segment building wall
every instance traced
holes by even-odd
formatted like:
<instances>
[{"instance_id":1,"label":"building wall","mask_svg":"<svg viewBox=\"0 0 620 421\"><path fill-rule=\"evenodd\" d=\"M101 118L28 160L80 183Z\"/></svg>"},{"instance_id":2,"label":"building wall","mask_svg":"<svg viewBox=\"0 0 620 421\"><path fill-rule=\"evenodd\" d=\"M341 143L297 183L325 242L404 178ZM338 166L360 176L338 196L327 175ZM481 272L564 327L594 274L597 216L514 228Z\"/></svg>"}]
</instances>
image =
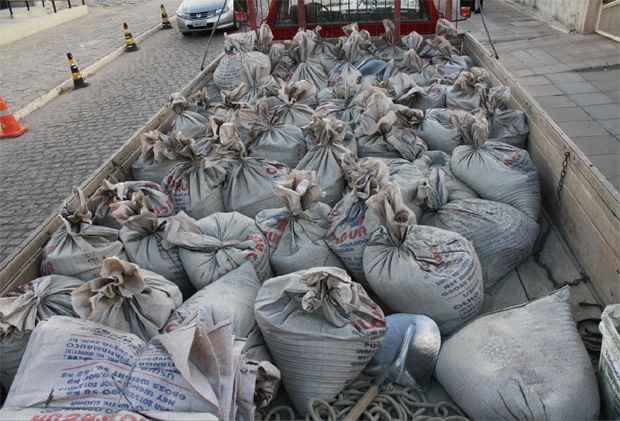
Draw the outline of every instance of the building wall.
<instances>
[{"instance_id":1,"label":"building wall","mask_svg":"<svg viewBox=\"0 0 620 421\"><path fill-rule=\"evenodd\" d=\"M516 3L530 7L541 13L544 17L549 17L557 21L570 30L575 30L579 32L590 32L592 29L584 27L584 23L588 19L589 7L592 0L511 0Z\"/></svg>"}]
</instances>

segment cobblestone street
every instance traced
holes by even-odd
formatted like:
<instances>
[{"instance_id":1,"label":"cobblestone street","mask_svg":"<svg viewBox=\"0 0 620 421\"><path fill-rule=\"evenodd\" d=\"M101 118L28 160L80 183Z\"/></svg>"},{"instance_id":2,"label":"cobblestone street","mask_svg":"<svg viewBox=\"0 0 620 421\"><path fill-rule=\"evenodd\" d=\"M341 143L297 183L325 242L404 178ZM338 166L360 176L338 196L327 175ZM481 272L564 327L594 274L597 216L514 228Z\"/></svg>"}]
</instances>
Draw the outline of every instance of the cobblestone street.
<instances>
[{"instance_id":1,"label":"cobblestone street","mask_svg":"<svg viewBox=\"0 0 620 421\"><path fill-rule=\"evenodd\" d=\"M73 186L78 185L121 145L165 103L169 94L181 88L198 73L208 34L183 37L176 29L156 33L145 41L138 52L124 55L103 69L89 80L91 87L62 95L25 119L31 130L21 138L0 141L0 193L3 199L0 203L0 262L27 237L28 233L52 213L71 192ZM222 51L223 34L217 34L213 39L209 54L212 59Z\"/></svg>"}]
</instances>

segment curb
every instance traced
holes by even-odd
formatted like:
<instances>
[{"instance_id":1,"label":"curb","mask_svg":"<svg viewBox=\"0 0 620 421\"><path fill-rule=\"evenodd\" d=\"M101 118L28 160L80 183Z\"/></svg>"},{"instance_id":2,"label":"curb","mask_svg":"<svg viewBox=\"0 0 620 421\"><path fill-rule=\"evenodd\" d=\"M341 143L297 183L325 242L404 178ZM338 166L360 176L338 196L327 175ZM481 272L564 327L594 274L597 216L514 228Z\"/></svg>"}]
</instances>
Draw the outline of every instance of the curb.
<instances>
[{"instance_id":1,"label":"curb","mask_svg":"<svg viewBox=\"0 0 620 421\"><path fill-rule=\"evenodd\" d=\"M15 112L14 115L17 120L21 120L31 113L39 109L58 96L73 89L73 79L68 79L32 101L24 107ZM84 79L88 78L96 73L105 66L110 63L115 59L121 56L125 51L125 47L121 46L82 70L81 73ZM160 22L154 26L140 34L134 38L137 44L141 43L147 38L162 28ZM176 20L176 16L170 18L171 25Z\"/></svg>"}]
</instances>

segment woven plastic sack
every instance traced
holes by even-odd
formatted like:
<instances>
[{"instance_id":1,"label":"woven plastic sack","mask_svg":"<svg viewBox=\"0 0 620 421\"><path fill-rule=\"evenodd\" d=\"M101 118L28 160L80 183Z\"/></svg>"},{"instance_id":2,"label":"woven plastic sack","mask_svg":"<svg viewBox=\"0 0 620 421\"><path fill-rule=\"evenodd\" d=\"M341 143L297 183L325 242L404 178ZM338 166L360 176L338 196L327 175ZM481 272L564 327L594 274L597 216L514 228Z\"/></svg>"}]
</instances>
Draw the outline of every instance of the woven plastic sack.
<instances>
[{"instance_id":1,"label":"woven plastic sack","mask_svg":"<svg viewBox=\"0 0 620 421\"><path fill-rule=\"evenodd\" d=\"M483 97L482 104L487 113L487 118L489 122L489 140L496 141L500 141L517 147L524 148L529 134L529 127L526 114L522 111L512 109L510 105L511 97L511 92L509 87L503 86L498 86L490 89L486 97Z\"/></svg>"},{"instance_id":2,"label":"woven plastic sack","mask_svg":"<svg viewBox=\"0 0 620 421\"><path fill-rule=\"evenodd\" d=\"M570 287L565 287L548 296L517 307L484 315L470 323L443 343L435 372L435 376L453 399L472 419L565 420L598 420L599 406L599 393L591 361L575 326L569 303Z\"/></svg>"},{"instance_id":3,"label":"woven plastic sack","mask_svg":"<svg viewBox=\"0 0 620 421\"><path fill-rule=\"evenodd\" d=\"M213 74L213 79L216 86L221 90L231 90L236 88L240 85L241 81L242 52L247 52L253 50L253 45L244 42L236 36L224 33L224 55L218 64Z\"/></svg>"},{"instance_id":4,"label":"woven plastic sack","mask_svg":"<svg viewBox=\"0 0 620 421\"><path fill-rule=\"evenodd\" d=\"M315 85L305 80L289 83L281 82L281 86L279 94L276 98L274 110L280 124L289 124L300 128L311 123L314 111L312 107L316 107L317 103L317 91Z\"/></svg>"},{"instance_id":5,"label":"woven plastic sack","mask_svg":"<svg viewBox=\"0 0 620 421\"><path fill-rule=\"evenodd\" d=\"M332 209L328 217L330 224L327 240L330 247L341 260L355 281L365 284L366 280L362 261L364 249L372 232L378 227L379 223L374 213L368 211L367 200L378 192L385 188L388 183L388 169L385 163L375 159L367 159L362 161L350 163L345 170L345 174L350 191L346 193L343 197Z\"/></svg>"},{"instance_id":6,"label":"woven plastic sack","mask_svg":"<svg viewBox=\"0 0 620 421\"><path fill-rule=\"evenodd\" d=\"M404 50L399 48L395 49L390 46L387 51L391 57L388 59L382 77L384 81L388 80L398 74L413 74L422 72L425 66L423 59L412 49Z\"/></svg>"},{"instance_id":7,"label":"woven plastic sack","mask_svg":"<svg viewBox=\"0 0 620 421\"><path fill-rule=\"evenodd\" d=\"M133 194L139 192L144 196L144 205L157 216L165 217L174 214L174 205L172 201L160 185L154 182L146 181L129 181L112 184L109 180L104 180L103 183L88 200L88 206L93 216L93 224L108 226L115 228L120 228L120 224L112 215L111 204L120 201L130 200Z\"/></svg>"},{"instance_id":8,"label":"woven plastic sack","mask_svg":"<svg viewBox=\"0 0 620 421\"><path fill-rule=\"evenodd\" d=\"M320 24L312 28L315 33L315 41L316 43L314 51L327 74L335 67L337 63L338 49L336 45L328 40L322 38L320 34L321 28Z\"/></svg>"},{"instance_id":9,"label":"woven plastic sack","mask_svg":"<svg viewBox=\"0 0 620 421\"><path fill-rule=\"evenodd\" d=\"M316 53L317 40L316 33L310 30L299 30L293 38L291 44L289 53L293 59L298 65L288 82L294 82L306 80L314 84L317 90L324 89L327 85L327 74L320 60L320 58Z\"/></svg>"},{"instance_id":10,"label":"woven plastic sack","mask_svg":"<svg viewBox=\"0 0 620 421\"><path fill-rule=\"evenodd\" d=\"M209 122L207 117L203 115L190 110L191 105L186 98L178 93L174 93L170 96L169 107L175 112L175 118L173 119L170 131L190 138L197 139L206 135Z\"/></svg>"},{"instance_id":11,"label":"woven plastic sack","mask_svg":"<svg viewBox=\"0 0 620 421\"><path fill-rule=\"evenodd\" d=\"M385 331L385 323L382 309L371 300L360 285L352 281L344 270L337 268L318 267L270 279L259 290L255 306L256 319L276 364L281 371L284 386L294 406L302 416L308 412L310 400L315 399L329 400L359 375L381 344Z\"/></svg>"},{"instance_id":12,"label":"woven plastic sack","mask_svg":"<svg viewBox=\"0 0 620 421\"><path fill-rule=\"evenodd\" d=\"M450 121L451 115L455 112L447 109L430 109L425 112L423 120L417 131L417 135L424 140L430 150L439 150L451 154L455 147L459 146L463 143L462 136L458 128L454 127Z\"/></svg>"},{"instance_id":13,"label":"woven plastic sack","mask_svg":"<svg viewBox=\"0 0 620 421\"><path fill-rule=\"evenodd\" d=\"M411 108L423 110L435 108L445 108L446 104L446 89L445 85L438 84L434 84L430 86L423 87L418 85L416 75L405 73L398 73L388 79L387 84L388 91L395 103L405 105Z\"/></svg>"},{"instance_id":14,"label":"woven plastic sack","mask_svg":"<svg viewBox=\"0 0 620 421\"><path fill-rule=\"evenodd\" d=\"M252 218L263 209L277 208L282 206L281 199L275 194L274 183L285 178L289 171L287 166L279 162L248 156L245 148L234 125L226 122L219 130L228 133L220 138L220 142L215 149L215 156L226 164L226 178L223 189L224 208L228 211L236 211Z\"/></svg>"},{"instance_id":15,"label":"woven plastic sack","mask_svg":"<svg viewBox=\"0 0 620 421\"><path fill-rule=\"evenodd\" d=\"M242 369L250 369L240 355L244 342L234 338L230 322L212 326L197 323L153 338L147 343L135 335L90 321L58 316L39 324L33 333L12 389L0 414L1 419L116 420L169 419L182 420L233 420L237 418L239 387L234 386L245 384L247 373ZM8 415L20 410L18 418ZM23 418L23 413L32 414Z\"/></svg>"},{"instance_id":16,"label":"woven plastic sack","mask_svg":"<svg viewBox=\"0 0 620 421\"><path fill-rule=\"evenodd\" d=\"M362 89L361 82L361 73L354 68L353 71L343 79L342 83L330 88L326 88L318 92L319 106L316 111L321 117L332 117L348 123L353 130L356 126L360 116L364 110L363 105L358 101L356 101L356 97Z\"/></svg>"},{"instance_id":17,"label":"woven plastic sack","mask_svg":"<svg viewBox=\"0 0 620 421\"><path fill-rule=\"evenodd\" d=\"M618 369L620 362L618 361L620 354L620 336L617 329L620 325L620 305L616 304L607 306L603 312L599 326L600 331L603 337L598 369L599 379L601 389L603 412L602 414L604 419L618 419L620 416L620 377Z\"/></svg>"},{"instance_id":18,"label":"woven plastic sack","mask_svg":"<svg viewBox=\"0 0 620 421\"><path fill-rule=\"evenodd\" d=\"M387 96L380 93L374 93L371 98L365 112L361 115L359 123L355 131L358 144L358 157L401 158L413 161L423 152L427 149L426 144L416 135L413 127L404 125L410 123L408 118L399 121L398 109ZM409 110L405 106L402 111Z\"/></svg>"},{"instance_id":19,"label":"woven plastic sack","mask_svg":"<svg viewBox=\"0 0 620 421\"><path fill-rule=\"evenodd\" d=\"M142 268L159 274L179 287L184 298L191 296L195 291L186 274L176 246L165 240L166 219L158 217L145 206L145 199L141 192L133 195L132 201L121 201L113 204L113 214L123 226L120 231L119 236L129 260Z\"/></svg>"},{"instance_id":20,"label":"woven plastic sack","mask_svg":"<svg viewBox=\"0 0 620 421\"><path fill-rule=\"evenodd\" d=\"M346 127L343 122L332 118L321 118L316 116L309 128L315 145L311 147L305 156L296 167L300 170L311 171L316 173L321 191L320 201L328 205L332 206L342 198L346 183L343 167L344 160L352 158L352 152L343 145Z\"/></svg>"},{"instance_id":21,"label":"woven plastic sack","mask_svg":"<svg viewBox=\"0 0 620 421\"><path fill-rule=\"evenodd\" d=\"M179 247L179 255L190 281L198 291L248 261L252 262L261 281L267 279L272 276L269 260L268 246L262 234L252 219L236 212L224 213L217 213L197 221L181 212L175 216L169 219L165 237L167 241Z\"/></svg>"},{"instance_id":22,"label":"woven plastic sack","mask_svg":"<svg viewBox=\"0 0 620 421\"><path fill-rule=\"evenodd\" d=\"M260 98L264 96L277 96L280 85L271 75L271 64L269 56L257 51L242 54L241 81L240 85L244 91L244 95L241 99L250 104L254 104Z\"/></svg>"},{"instance_id":23,"label":"woven plastic sack","mask_svg":"<svg viewBox=\"0 0 620 421\"><path fill-rule=\"evenodd\" d=\"M472 243L459 234L428 226L416 225L412 212L404 206L398 187L392 186L383 189L368 200L368 206L373 209L382 225L370 235L370 239L363 252L363 265L366 278L371 288L388 307L398 312L424 314L435 320L443 335L450 334L481 311L484 294L482 272L477 254Z\"/></svg>"},{"instance_id":24,"label":"woven plastic sack","mask_svg":"<svg viewBox=\"0 0 620 421\"><path fill-rule=\"evenodd\" d=\"M183 301L181 292L176 285L156 273L142 269L136 265L111 256L103 261L99 277L87 282L72 292L72 304L75 311L81 318L97 322L110 327L134 334L147 341L161 330L172 313Z\"/></svg>"},{"instance_id":25,"label":"woven plastic sack","mask_svg":"<svg viewBox=\"0 0 620 421\"><path fill-rule=\"evenodd\" d=\"M177 141L184 146L177 151L178 162L164 179L162 186L172 200L177 211L183 211L198 219L224 210L223 185L225 178L225 168L217 161L207 158L200 152L199 147L192 139L178 136Z\"/></svg>"},{"instance_id":26,"label":"woven plastic sack","mask_svg":"<svg viewBox=\"0 0 620 421\"><path fill-rule=\"evenodd\" d=\"M418 159L412 162L402 159L391 160L387 163L389 170L389 179L391 183L398 186L404 203L406 207L413 211L417 219L421 218L423 210L418 200L418 189L420 184L425 180L429 170L429 164L427 159Z\"/></svg>"},{"instance_id":27,"label":"woven plastic sack","mask_svg":"<svg viewBox=\"0 0 620 421\"><path fill-rule=\"evenodd\" d=\"M427 38L424 37L420 34L415 31L413 31L401 38L401 41L404 46L409 49L413 49L420 57L425 58L430 58L434 53L435 55L434 49Z\"/></svg>"},{"instance_id":28,"label":"woven plastic sack","mask_svg":"<svg viewBox=\"0 0 620 421\"><path fill-rule=\"evenodd\" d=\"M467 144L455 148L451 158L451 169L455 175L478 193L482 198L509 204L536 220L540 209L540 190L537 169L526 150L501 142L486 141L488 134L488 123L483 116L475 117L467 113L458 113L454 115L455 125L459 127Z\"/></svg>"},{"instance_id":29,"label":"woven plastic sack","mask_svg":"<svg viewBox=\"0 0 620 421\"><path fill-rule=\"evenodd\" d=\"M157 130L144 133L140 138L141 144L141 153L137 160L132 164L131 169L133 180L148 181L160 183L176 163L174 159L174 155L171 149L170 141L169 137Z\"/></svg>"},{"instance_id":30,"label":"woven plastic sack","mask_svg":"<svg viewBox=\"0 0 620 421\"><path fill-rule=\"evenodd\" d=\"M78 204L77 208L66 207L61 214L62 225L51 237L43 249L40 270L42 275L56 274L79 278L84 281L90 280L98 275L101 264L106 257L115 256L125 258L123 246L118 237L119 231L116 229L102 226L92 225L90 213L83 192L78 189L75 194Z\"/></svg>"},{"instance_id":31,"label":"woven plastic sack","mask_svg":"<svg viewBox=\"0 0 620 421\"><path fill-rule=\"evenodd\" d=\"M448 108L458 109L468 111L474 111L479 109L481 105L481 93L487 89L488 77L486 70L479 68L472 68L471 72L469 71L464 71L460 73L452 87L448 88L446 95L446 104Z\"/></svg>"},{"instance_id":32,"label":"woven plastic sack","mask_svg":"<svg viewBox=\"0 0 620 421\"><path fill-rule=\"evenodd\" d=\"M8 391L18 368L32 331L39 322L46 320L55 315L76 316L71 304L71 292L84 283L80 279L57 275L51 275L38 278L20 286L17 291L12 292L0 299L0 386Z\"/></svg>"},{"instance_id":33,"label":"woven plastic sack","mask_svg":"<svg viewBox=\"0 0 620 421\"><path fill-rule=\"evenodd\" d=\"M428 211L424 215L421 223L461 234L473 243L479 257L483 272L485 288L492 286L531 255L538 233L538 223L519 210L507 204L481 199L469 199L450 201L444 174L435 168L428 178L419 188L418 198L424 199Z\"/></svg>"},{"instance_id":34,"label":"woven plastic sack","mask_svg":"<svg viewBox=\"0 0 620 421\"><path fill-rule=\"evenodd\" d=\"M442 151L427 151L419 161L423 160L426 161L428 170L426 176L431 176L431 171L436 171L441 174L448 192L447 202L464 199L475 198L479 198L480 196L466 184L455 177L450 168L450 155Z\"/></svg>"},{"instance_id":35,"label":"woven plastic sack","mask_svg":"<svg viewBox=\"0 0 620 421\"><path fill-rule=\"evenodd\" d=\"M286 204L284 208L264 210L257 214L256 223L263 233L269 244L270 250L270 259L275 275L281 275L318 266L326 266L341 267L342 263L327 245L325 238L329 227L328 216L331 209L328 205L318 202L321 198L321 191L314 172L293 170L286 181L280 183L276 186L277 192Z\"/></svg>"}]
</instances>

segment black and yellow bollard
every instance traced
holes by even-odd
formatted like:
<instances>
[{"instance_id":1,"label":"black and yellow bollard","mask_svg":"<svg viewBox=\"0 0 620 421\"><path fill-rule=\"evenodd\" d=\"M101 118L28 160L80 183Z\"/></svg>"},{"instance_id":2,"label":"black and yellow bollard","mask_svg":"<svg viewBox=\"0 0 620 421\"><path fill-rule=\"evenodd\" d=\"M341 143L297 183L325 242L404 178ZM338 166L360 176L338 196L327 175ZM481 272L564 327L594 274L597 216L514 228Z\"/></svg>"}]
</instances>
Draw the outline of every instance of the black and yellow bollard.
<instances>
[{"instance_id":1,"label":"black and yellow bollard","mask_svg":"<svg viewBox=\"0 0 620 421\"><path fill-rule=\"evenodd\" d=\"M72 54L68 52L67 55L73 80L74 88L75 89L83 88L88 86L88 84L83 78L78 67L77 63Z\"/></svg>"},{"instance_id":2,"label":"black and yellow bollard","mask_svg":"<svg viewBox=\"0 0 620 421\"><path fill-rule=\"evenodd\" d=\"M128 24L127 23L123 23L123 27L125 40L125 51L129 52L138 50L138 47L131 33L128 28Z\"/></svg>"},{"instance_id":3,"label":"black and yellow bollard","mask_svg":"<svg viewBox=\"0 0 620 421\"><path fill-rule=\"evenodd\" d=\"M171 29L172 27L166 10L163 4L161 4L160 9L161 13L162 25L162 29Z\"/></svg>"}]
</instances>

